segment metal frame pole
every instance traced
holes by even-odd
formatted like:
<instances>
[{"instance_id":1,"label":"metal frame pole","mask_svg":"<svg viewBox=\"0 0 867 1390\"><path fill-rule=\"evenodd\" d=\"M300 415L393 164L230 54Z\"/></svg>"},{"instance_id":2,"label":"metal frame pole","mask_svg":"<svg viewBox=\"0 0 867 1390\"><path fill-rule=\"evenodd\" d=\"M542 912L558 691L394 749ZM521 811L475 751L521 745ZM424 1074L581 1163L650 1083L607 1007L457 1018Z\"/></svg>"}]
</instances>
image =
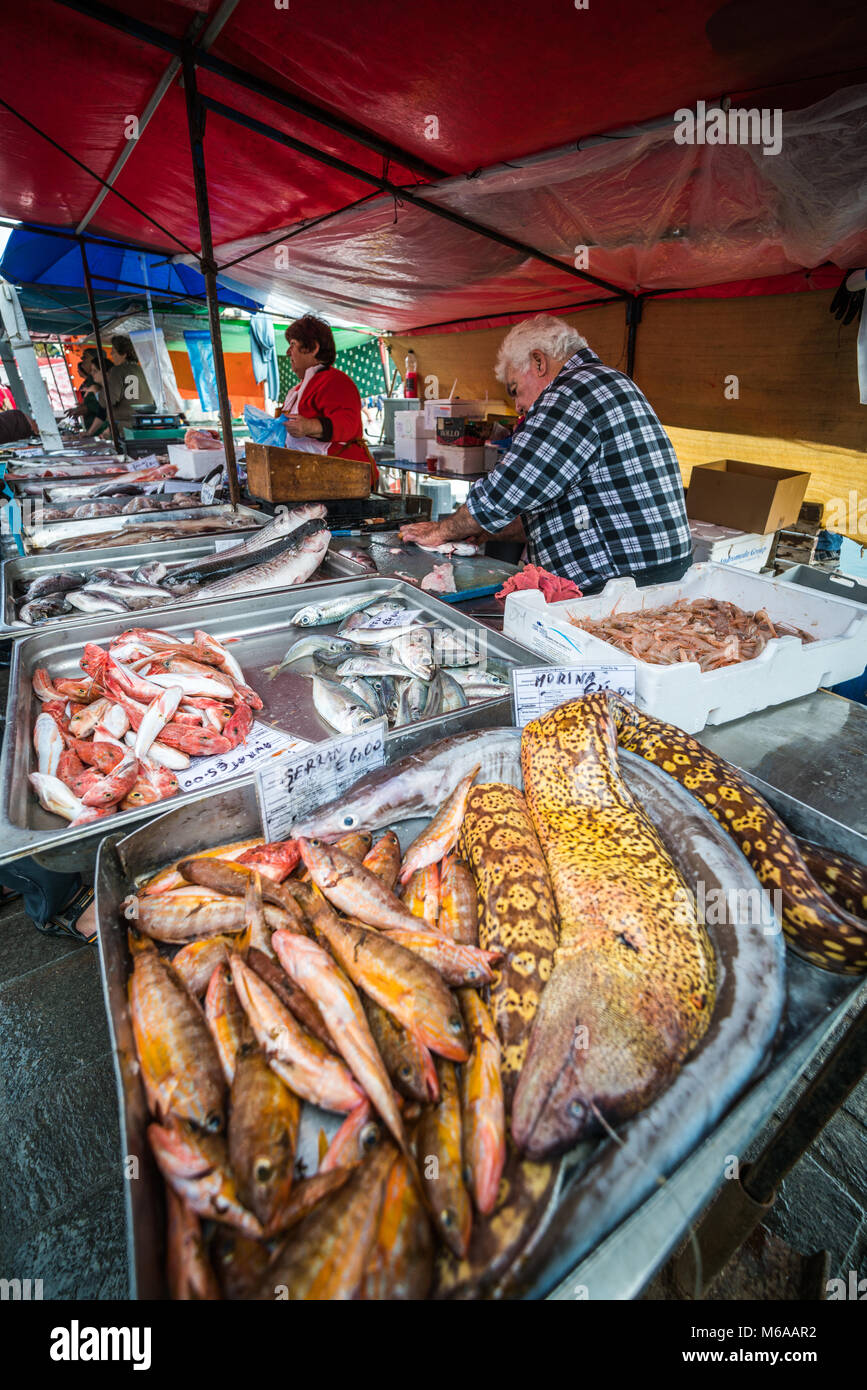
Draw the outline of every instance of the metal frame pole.
<instances>
[{"instance_id":1,"label":"metal frame pole","mask_svg":"<svg viewBox=\"0 0 867 1390\"><path fill-rule=\"evenodd\" d=\"M183 56L183 76L200 241L199 263L205 286L222 432L226 459L230 501L235 508L241 500L232 429L232 417L223 354L214 252L209 208L204 148L205 111L197 90L193 52L189 48Z\"/></svg>"},{"instance_id":2,"label":"metal frame pole","mask_svg":"<svg viewBox=\"0 0 867 1390\"><path fill-rule=\"evenodd\" d=\"M78 241L86 290L100 371L102 378L109 427L115 451L119 454L124 454L126 450L115 419L110 393L107 366L102 344L101 334L85 244L82 238L78 237Z\"/></svg>"},{"instance_id":3,"label":"metal frame pole","mask_svg":"<svg viewBox=\"0 0 867 1390\"><path fill-rule=\"evenodd\" d=\"M630 296L627 302L626 312L628 329L627 338L627 360L626 371L628 376L634 380L635 359L637 328L642 316L643 307L642 296Z\"/></svg>"}]
</instances>

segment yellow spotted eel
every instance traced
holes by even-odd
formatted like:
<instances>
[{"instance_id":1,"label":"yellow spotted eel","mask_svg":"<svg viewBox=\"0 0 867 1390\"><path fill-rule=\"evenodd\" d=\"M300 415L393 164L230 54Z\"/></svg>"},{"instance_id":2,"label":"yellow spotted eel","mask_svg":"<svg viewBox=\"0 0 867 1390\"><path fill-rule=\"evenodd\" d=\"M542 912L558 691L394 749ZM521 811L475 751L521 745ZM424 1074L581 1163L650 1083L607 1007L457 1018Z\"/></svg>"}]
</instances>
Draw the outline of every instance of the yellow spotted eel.
<instances>
[{"instance_id":1,"label":"yellow spotted eel","mask_svg":"<svg viewBox=\"0 0 867 1390\"><path fill-rule=\"evenodd\" d=\"M615 729L606 695L598 694L565 704L525 727L522 740L522 768L526 801L550 871L561 929L552 973L543 993L512 1108L512 1136L519 1149L534 1160L553 1155L644 1108L668 1086L709 1025L715 1001L715 958L707 932L697 917L694 899L642 808L635 801L619 773Z\"/></svg>"},{"instance_id":2,"label":"yellow spotted eel","mask_svg":"<svg viewBox=\"0 0 867 1390\"><path fill-rule=\"evenodd\" d=\"M479 942L483 949L504 953L490 988L490 1003L502 1047L501 1070L507 1111L525 1058L530 1033L543 989L550 975L558 934L557 914L547 867L522 793L511 785L491 782L471 787L461 831L461 848L473 874L478 892Z\"/></svg>"},{"instance_id":3,"label":"yellow spotted eel","mask_svg":"<svg viewBox=\"0 0 867 1390\"><path fill-rule=\"evenodd\" d=\"M676 779L704 805L732 837L752 865L764 889L779 892L779 913L788 943L795 952L816 965L836 973L857 974L867 971L867 924L834 902L811 874L795 838L762 797L757 794L734 767L676 727L644 713L620 697L611 694L610 704L620 746L645 758Z\"/></svg>"}]
</instances>

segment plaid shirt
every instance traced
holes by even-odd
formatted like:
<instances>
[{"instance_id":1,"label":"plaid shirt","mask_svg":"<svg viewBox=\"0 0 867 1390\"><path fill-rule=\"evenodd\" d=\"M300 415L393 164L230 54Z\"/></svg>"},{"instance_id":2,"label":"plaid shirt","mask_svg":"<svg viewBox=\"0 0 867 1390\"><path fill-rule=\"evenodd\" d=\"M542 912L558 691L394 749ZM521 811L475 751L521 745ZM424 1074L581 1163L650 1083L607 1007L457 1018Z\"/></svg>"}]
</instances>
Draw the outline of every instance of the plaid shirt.
<instances>
[{"instance_id":1,"label":"plaid shirt","mask_svg":"<svg viewBox=\"0 0 867 1390\"><path fill-rule=\"evenodd\" d=\"M473 485L467 499L468 510L483 530L496 532L520 515L524 521L530 560L587 588L621 574L632 574L689 558L691 546L681 475L673 447L647 399L628 376L603 364L591 349L578 351L537 399L497 468L486 478Z\"/></svg>"}]
</instances>

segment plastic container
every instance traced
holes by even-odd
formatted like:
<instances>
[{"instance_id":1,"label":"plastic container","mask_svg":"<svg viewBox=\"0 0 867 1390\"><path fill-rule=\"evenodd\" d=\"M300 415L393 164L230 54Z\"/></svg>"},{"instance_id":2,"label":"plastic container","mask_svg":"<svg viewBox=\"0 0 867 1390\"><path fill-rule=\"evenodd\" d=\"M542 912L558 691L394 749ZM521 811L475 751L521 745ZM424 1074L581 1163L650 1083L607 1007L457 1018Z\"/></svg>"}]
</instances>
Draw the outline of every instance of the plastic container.
<instances>
[{"instance_id":1,"label":"plastic container","mask_svg":"<svg viewBox=\"0 0 867 1390\"><path fill-rule=\"evenodd\" d=\"M862 605L728 566L696 563L678 582L639 589L632 578L612 579L599 595L549 604L538 590L519 591L506 597L503 633L553 662L565 665L634 663L636 670L636 702L641 709L694 734L709 724L721 724L859 676L867 663L867 611ZM766 610L771 620L791 623L817 638L807 645L791 635L770 641L757 658L706 673L694 662L664 666L638 661L621 649L581 631L568 621L568 614L597 621L611 613L661 608L682 598L688 600L710 597L730 601L746 611Z\"/></svg>"},{"instance_id":2,"label":"plastic container","mask_svg":"<svg viewBox=\"0 0 867 1390\"><path fill-rule=\"evenodd\" d=\"M200 480L220 464L225 465L225 449L212 449L191 450L180 444L168 444L169 461L177 467L176 477L189 480Z\"/></svg>"}]
</instances>

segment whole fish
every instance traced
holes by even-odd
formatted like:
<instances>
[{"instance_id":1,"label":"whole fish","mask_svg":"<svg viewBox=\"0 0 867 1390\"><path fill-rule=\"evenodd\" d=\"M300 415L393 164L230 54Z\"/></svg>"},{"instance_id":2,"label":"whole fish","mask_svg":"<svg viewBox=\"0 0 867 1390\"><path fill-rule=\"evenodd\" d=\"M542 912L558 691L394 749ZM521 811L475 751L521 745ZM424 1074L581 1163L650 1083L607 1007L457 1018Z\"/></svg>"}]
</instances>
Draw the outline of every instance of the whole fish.
<instances>
[{"instance_id":1,"label":"whole fish","mask_svg":"<svg viewBox=\"0 0 867 1390\"><path fill-rule=\"evenodd\" d=\"M222 894L246 897L248 883L253 875L256 865L247 865L206 855L197 855L179 862L178 870L185 881L210 888ZM304 923L295 898L288 885L279 884L263 876L261 886L263 900L286 913L294 930L304 931Z\"/></svg>"},{"instance_id":2,"label":"whole fish","mask_svg":"<svg viewBox=\"0 0 867 1390\"><path fill-rule=\"evenodd\" d=\"M203 1238L200 1218L184 1200L169 1186L166 1191L167 1224L166 1247L166 1273L171 1299L185 1301L219 1300L221 1296L219 1284L210 1262Z\"/></svg>"},{"instance_id":3,"label":"whole fish","mask_svg":"<svg viewBox=\"0 0 867 1390\"><path fill-rule=\"evenodd\" d=\"M263 1052L254 1044L245 1044L239 1049L231 1088L228 1127L228 1153L242 1203L255 1214L267 1231L284 1211L291 1192L301 1110L300 1102L273 1070Z\"/></svg>"},{"instance_id":4,"label":"whole fish","mask_svg":"<svg viewBox=\"0 0 867 1390\"><path fill-rule=\"evenodd\" d=\"M293 626L322 626L337 623L352 613L365 608L375 599L394 598L401 593L401 585L390 588L377 589L363 594L348 595L324 600L304 606L296 612L290 620Z\"/></svg>"},{"instance_id":5,"label":"whole fish","mask_svg":"<svg viewBox=\"0 0 867 1390\"><path fill-rule=\"evenodd\" d=\"M54 718L49 713L41 712L36 719L33 732L33 740L37 758L37 773L56 777L59 759L64 749L64 740Z\"/></svg>"},{"instance_id":6,"label":"whole fish","mask_svg":"<svg viewBox=\"0 0 867 1390\"><path fill-rule=\"evenodd\" d=\"M140 888L140 892L145 895L155 895L180 886L187 882L177 867L183 860L176 861L149 878ZM238 842L234 842L198 852L197 858L225 858L232 861L239 859L246 850L263 845L263 837L259 836Z\"/></svg>"},{"instance_id":7,"label":"whole fish","mask_svg":"<svg viewBox=\"0 0 867 1390\"><path fill-rule=\"evenodd\" d=\"M393 927L406 927L414 930L419 921L379 878L333 845L297 837L302 859L316 885L328 900L341 911L358 918L368 925L384 928Z\"/></svg>"},{"instance_id":8,"label":"whole fish","mask_svg":"<svg viewBox=\"0 0 867 1390\"><path fill-rule=\"evenodd\" d=\"M433 1238L429 1220L411 1170L403 1155L396 1155L386 1183L377 1232L368 1260L360 1296L367 1301L399 1301L420 1300L427 1297L433 1277Z\"/></svg>"},{"instance_id":9,"label":"whole fish","mask_svg":"<svg viewBox=\"0 0 867 1390\"><path fill-rule=\"evenodd\" d=\"M375 1042L394 1086L405 1098L425 1104L438 1098L438 1082L431 1054L427 1048L372 998L362 995L363 1007Z\"/></svg>"},{"instance_id":10,"label":"whole fish","mask_svg":"<svg viewBox=\"0 0 867 1390\"><path fill-rule=\"evenodd\" d=\"M438 929L457 942L474 946L478 946L478 895L473 877L468 866L461 860L450 854L443 862L441 868L441 899Z\"/></svg>"},{"instance_id":11,"label":"whole fish","mask_svg":"<svg viewBox=\"0 0 867 1390\"><path fill-rule=\"evenodd\" d=\"M469 702L462 687L449 672L440 667L438 673L441 698L442 712L447 713L467 707Z\"/></svg>"},{"instance_id":12,"label":"whole fish","mask_svg":"<svg viewBox=\"0 0 867 1390\"><path fill-rule=\"evenodd\" d=\"M229 936L218 935L204 940L191 942L179 950L172 958L171 965L191 994L198 997L204 995L217 966L227 962L231 944Z\"/></svg>"},{"instance_id":13,"label":"whole fish","mask_svg":"<svg viewBox=\"0 0 867 1390\"><path fill-rule=\"evenodd\" d=\"M532 1025L547 981L551 975L559 931L557 911L548 868L522 792L517 787L495 782L472 786L469 794L461 834L461 848L474 879L479 942L482 947L503 953L490 988L491 1009L503 1048L502 1073L506 1101L509 1106L525 1061ZM453 919L451 900L445 905L447 922Z\"/></svg>"},{"instance_id":14,"label":"whole fish","mask_svg":"<svg viewBox=\"0 0 867 1390\"><path fill-rule=\"evenodd\" d=\"M205 995L205 1017L213 1039L227 1085L231 1086L234 1079L237 1057L241 1049L252 1041L249 1024L232 983L232 974L227 964L220 964L215 967Z\"/></svg>"},{"instance_id":15,"label":"whole fish","mask_svg":"<svg viewBox=\"0 0 867 1390\"><path fill-rule=\"evenodd\" d=\"M403 630L392 629L391 655L401 664L405 666L416 676L426 682L431 680L435 669L430 632L422 627L412 625ZM353 637L358 643L363 641L361 634L357 633Z\"/></svg>"},{"instance_id":16,"label":"whole fish","mask_svg":"<svg viewBox=\"0 0 867 1390\"><path fill-rule=\"evenodd\" d=\"M320 528L302 538L300 530L288 538L280 553L265 561L196 588L194 592L196 599L206 600L259 592L302 584L314 573L324 558L330 538L330 532Z\"/></svg>"},{"instance_id":17,"label":"whole fish","mask_svg":"<svg viewBox=\"0 0 867 1390\"><path fill-rule=\"evenodd\" d=\"M171 575L172 582L192 582L198 584L220 576L226 564L240 556L254 554L281 537L289 536L303 524L325 518L326 508L320 502L297 508L278 516L264 526L255 530L236 545L211 556L203 557L187 564L172 568Z\"/></svg>"},{"instance_id":18,"label":"whole fish","mask_svg":"<svg viewBox=\"0 0 867 1390\"><path fill-rule=\"evenodd\" d=\"M436 930L409 929L401 928L387 928L388 937L422 959L439 972L447 983L454 986L470 985L478 988L493 981L495 964L499 958L499 953L482 950L473 946L460 944Z\"/></svg>"},{"instance_id":19,"label":"whole fish","mask_svg":"<svg viewBox=\"0 0 867 1390\"><path fill-rule=\"evenodd\" d=\"M211 1243L211 1253L223 1298L230 1301L239 1301L252 1299L265 1271L275 1252L275 1243L246 1236L228 1226L220 1224L215 1228Z\"/></svg>"},{"instance_id":20,"label":"whole fish","mask_svg":"<svg viewBox=\"0 0 867 1390\"><path fill-rule=\"evenodd\" d=\"M350 1167L334 1167L325 1172L320 1171L294 1185L286 1201L277 1213L269 1230L276 1235L283 1233L295 1226L329 1196L341 1187L349 1180L352 1171Z\"/></svg>"},{"instance_id":21,"label":"whole fish","mask_svg":"<svg viewBox=\"0 0 867 1390\"><path fill-rule=\"evenodd\" d=\"M347 734L355 732L374 722L378 716L346 687L313 675L312 679L314 707L322 719L340 733Z\"/></svg>"},{"instance_id":22,"label":"whole fish","mask_svg":"<svg viewBox=\"0 0 867 1390\"><path fill-rule=\"evenodd\" d=\"M637 805L618 771L616 732L606 692L571 701L525 727L521 742L526 800L549 867L561 928L552 972L543 993L512 1107L512 1136L521 1150L536 1158L562 1152L583 1137L635 1115L665 1089L708 1028L715 1000L715 957L706 930L697 918L692 896L644 811Z\"/></svg>"},{"instance_id":23,"label":"whole fish","mask_svg":"<svg viewBox=\"0 0 867 1390\"><path fill-rule=\"evenodd\" d=\"M242 901L229 898L209 896L207 890L195 895L176 890L170 890L159 895L138 897L131 895L123 902L125 920L134 922L140 931L153 939L172 944L229 932L238 932L244 929L244 910Z\"/></svg>"},{"instance_id":24,"label":"whole fish","mask_svg":"<svg viewBox=\"0 0 867 1390\"><path fill-rule=\"evenodd\" d=\"M148 749L147 759L166 769L174 771L181 771L187 769L190 765L190 755L155 739ZM134 748L136 739L136 732L131 730L124 735L124 741L129 747Z\"/></svg>"},{"instance_id":25,"label":"whole fish","mask_svg":"<svg viewBox=\"0 0 867 1390\"><path fill-rule=\"evenodd\" d=\"M428 1049L457 1061L466 1061L468 1051L463 1021L454 997L438 972L413 953L383 934L340 920L323 899L312 895L304 909L327 942L335 958L355 985L384 1009Z\"/></svg>"},{"instance_id":26,"label":"whole fish","mask_svg":"<svg viewBox=\"0 0 867 1390\"><path fill-rule=\"evenodd\" d=\"M151 1123L147 1129L148 1140L158 1166L168 1185L200 1216L233 1226L246 1235L257 1237L263 1234L261 1225L253 1213L245 1208L238 1197L235 1179L229 1166L226 1142L220 1135L202 1133L185 1121L173 1119L167 1124Z\"/></svg>"},{"instance_id":27,"label":"whole fish","mask_svg":"<svg viewBox=\"0 0 867 1390\"><path fill-rule=\"evenodd\" d=\"M59 777L48 774L37 773L29 773L29 780L36 793L38 800L44 809L73 823L85 809L81 801Z\"/></svg>"},{"instance_id":28,"label":"whole fish","mask_svg":"<svg viewBox=\"0 0 867 1390\"><path fill-rule=\"evenodd\" d=\"M298 1096L325 1109L348 1113L360 1102L362 1094L343 1062L303 1028L257 974L237 955L233 955L230 962L234 983L257 1040L277 1073Z\"/></svg>"},{"instance_id":29,"label":"whole fish","mask_svg":"<svg viewBox=\"0 0 867 1390\"><path fill-rule=\"evenodd\" d=\"M385 713L376 690L370 682L361 676L348 676L343 679L341 683L344 688L369 708L376 717L381 717Z\"/></svg>"},{"instance_id":30,"label":"whole fish","mask_svg":"<svg viewBox=\"0 0 867 1390\"><path fill-rule=\"evenodd\" d=\"M389 649L394 657L411 669L408 662L403 662L403 657L396 649L402 638L406 641L424 631L418 627L416 619L399 626L365 626L361 623L342 629L341 634L348 635L356 646L366 649ZM431 671L433 668L432 659L425 665L423 657L425 651L430 655L430 641L428 636L427 645L419 647L419 643L407 648L407 652L418 665Z\"/></svg>"},{"instance_id":31,"label":"whole fish","mask_svg":"<svg viewBox=\"0 0 867 1390\"><path fill-rule=\"evenodd\" d=\"M380 878L387 888L393 891L397 880L401 857L399 839L393 830L388 830L367 853L362 861L365 868Z\"/></svg>"},{"instance_id":32,"label":"whole fish","mask_svg":"<svg viewBox=\"0 0 867 1390\"><path fill-rule=\"evenodd\" d=\"M382 1139L383 1128L380 1122L373 1117L371 1103L366 1097L355 1109L348 1114L332 1137L320 1162L317 1172L322 1175L351 1168L363 1161L366 1156ZM323 1136L320 1131L320 1149Z\"/></svg>"},{"instance_id":33,"label":"whole fish","mask_svg":"<svg viewBox=\"0 0 867 1390\"><path fill-rule=\"evenodd\" d=\"M152 561L138 567L133 573L133 578L138 582L153 584L158 584L164 579L168 572L167 566L159 561Z\"/></svg>"},{"instance_id":34,"label":"whole fish","mask_svg":"<svg viewBox=\"0 0 867 1390\"><path fill-rule=\"evenodd\" d=\"M856 975L867 970L867 928L862 918L834 902L812 875L792 834L767 803L750 786L737 769L678 728L643 713L624 699L612 697L610 704L616 722L618 745L661 767L698 798L739 846L754 868L761 884L779 888L782 895L782 925L788 946L812 963L830 971Z\"/></svg>"},{"instance_id":35,"label":"whole fish","mask_svg":"<svg viewBox=\"0 0 867 1390\"><path fill-rule=\"evenodd\" d=\"M36 625L68 611L68 606L66 594L47 595L43 598L23 603L18 611L18 622L28 625Z\"/></svg>"},{"instance_id":36,"label":"whole fish","mask_svg":"<svg viewBox=\"0 0 867 1390\"><path fill-rule=\"evenodd\" d=\"M327 1197L294 1229L262 1278L257 1294L259 1300L268 1301L280 1298L292 1301L325 1300L349 1300L356 1296L365 1272L378 1228L386 1180L396 1152L392 1145L385 1143L377 1146L338 1189Z\"/></svg>"},{"instance_id":37,"label":"whole fish","mask_svg":"<svg viewBox=\"0 0 867 1390\"><path fill-rule=\"evenodd\" d=\"M437 862L454 848L458 838L471 785L480 769L480 763L466 775L439 809L427 827L419 834L406 851L402 862L399 881L405 885L416 870Z\"/></svg>"},{"instance_id":38,"label":"whole fish","mask_svg":"<svg viewBox=\"0 0 867 1390\"><path fill-rule=\"evenodd\" d=\"M449 666L444 661L443 665L448 676L463 688L468 686L493 687L508 690L508 680L489 669L482 669L477 665L464 667L454 666Z\"/></svg>"},{"instance_id":39,"label":"whole fish","mask_svg":"<svg viewBox=\"0 0 867 1390\"><path fill-rule=\"evenodd\" d=\"M401 899L410 912L418 918L424 920L432 930L436 930L440 909L440 872L438 863L433 863L415 871L402 889L400 895Z\"/></svg>"},{"instance_id":40,"label":"whole fish","mask_svg":"<svg viewBox=\"0 0 867 1390\"><path fill-rule=\"evenodd\" d=\"M337 839L334 847L358 863L362 863L372 845L372 836L370 832L364 831L351 831Z\"/></svg>"},{"instance_id":41,"label":"whole fish","mask_svg":"<svg viewBox=\"0 0 867 1390\"><path fill-rule=\"evenodd\" d=\"M370 678L378 692L381 705L388 719L393 719L397 703L397 690L395 678L389 675L382 675Z\"/></svg>"},{"instance_id":42,"label":"whole fish","mask_svg":"<svg viewBox=\"0 0 867 1390\"><path fill-rule=\"evenodd\" d=\"M129 611L130 605L103 589L93 588L88 590L83 589L67 594L67 604L81 612L93 614L104 612L114 612L119 613Z\"/></svg>"},{"instance_id":43,"label":"whole fish","mask_svg":"<svg viewBox=\"0 0 867 1390\"><path fill-rule=\"evenodd\" d=\"M417 1161L423 1180L429 1208L439 1235L455 1256L462 1259L468 1250L472 1226L472 1204L463 1179L462 1133L460 1098L456 1069L450 1061L438 1058L437 1065L441 1097L436 1105L425 1109L419 1122L415 1137Z\"/></svg>"},{"instance_id":44,"label":"whole fish","mask_svg":"<svg viewBox=\"0 0 867 1390\"><path fill-rule=\"evenodd\" d=\"M184 566L182 575L173 570L166 575L165 584L170 594L184 596L197 593L199 589L243 574L255 567L260 567L278 559L306 538L322 529L321 522L312 520L290 537L276 537L268 544L250 550L234 547L231 556L228 551L209 557L210 563L203 562L196 566Z\"/></svg>"},{"instance_id":45,"label":"whole fish","mask_svg":"<svg viewBox=\"0 0 867 1390\"><path fill-rule=\"evenodd\" d=\"M336 668L336 676L343 677L357 675L365 677L386 675L411 678L412 673L398 662L386 657L371 655L352 655L340 663Z\"/></svg>"},{"instance_id":46,"label":"whole fish","mask_svg":"<svg viewBox=\"0 0 867 1390\"><path fill-rule=\"evenodd\" d=\"M264 668L271 680L292 664L321 650L331 655L352 649L354 644L348 639L337 636L313 635L300 638L289 647L278 664Z\"/></svg>"},{"instance_id":47,"label":"whole fish","mask_svg":"<svg viewBox=\"0 0 867 1390\"><path fill-rule=\"evenodd\" d=\"M94 701L75 713L70 720L69 727L70 734L76 738L86 738L106 716L110 709L112 702L105 697Z\"/></svg>"},{"instance_id":48,"label":"whole fish","mask_svg":"<svg viewBox=\"0 0 867 1390\"><path fill-rule=\"evenodd\" d=\"M246 955L246 962L289 1010L303 1027L328 1048L333 1051L333 1041L316 1003L290 980L277 960L275 951L270 956L254 945L249 945Z\"/></svg>"},{"instance_id":49,"label":"whole fish","mask_svg":"<svg viewBox=\"0 0 867 1390\"><path fill-rule=\"evenodd\" d=\"M373 574L377 573L377 566L366 551L359 549L346 546L337 549L336 553L352 561L360 566L364 569Z\"/></svg>"},{"instance_id":50,"label":"whole fish","mask_svg":"<svg viewBox=\"0 0 867 1390\"><path fill-rule=\"evenodd\" d=\"M81 587L85 581L85 576L82 572L71 570L64 570L40 575L33 579L28 585L24 595L25 600L29 602L54 594L62 594Z\"/></svg>"},{"instance_id":51,"label":"whole fish","mask_svg":"<svg viewBox=\"0 0 867 1390\"><path fill-rule=\"evenodd\" d=\"M116 767L95 785L84 791L81 799L84 806L101 808L119 803L131 790L139 774L139 760L133 755L129 754Z\"/></svg>"},{"instance_id":52,"label":"whole fish","mask_svg":"<svg viewBox=\"0 0 867 1390\"><path fill-rule=\"evenodd\" d=\"M425 699L420 718L427 719L435 718L442 712L442 695L439 674L438 671L428 685Z\"/></svg>"},{"instance_id":53,"label":"whole fish","mask_svg":"<svg viewBox=\"0 0 867 1390\"><path fill-rule=\"evenodd\" d=\"M151 746L166 723L170 722L183 697L183 690L178 686L170 686L160 696L156 697L148 708L136 734L134 749L136 757L142 757L147 754Z\"/></svg>"},{"instance_id":54,"label":"whole fish","mask_svg":"<svg viewBox=\"0 0 867 1390\"><path fill-rule=\"evenodd\" d=\"M202 1129L212 1133L223 1129L225 1084L220 1061L202 1011L168 961L161 956L151 942L130 931L129 938L134 967L128 985L132 1030L149 1109L159 1118L174 1116L191 1120Z\"/></svg>"},{"instance_id":55,"label":"whole fish","mask_svg":"<svg viewBox=\"0 0 867 1390\"><path fill-rule=\"evenodd\" d=\"M277 931L273 938L273 946L284 969L297 986L315 998L335 1045L358 1082L373 1103L401 1149L406 1150L406 1138L387 1072L372 1035L356 990L328 952L315 942L296 934Z\"/></svg>"},{"instance_id":56,"label":"whole fish","mask_svg":"<svg viewBox=\"0 0 867 1390\"><path fill-rule=\"evenodd\" d=\"M437 741L397 762L366 774L349 790L295 825L292 834L308 837L333 838L349 829L364 827L373 831L406 819L432 817L471 769L480 765L482 780L521 784L520 755L520 730L505 728L478 730Z\"/></svg>"},{"instance_id":57,"label":"whole fish","mask_svg":"<svg viewBox=\"0 0 867 1390\"><path fill-rule=\"evenodd\" d=\"M461 1068L460 1083L464 1157L469 1171L469 1181L477 1210L484 1215L490 1215L494 1209L506 1158L506 1131L504 1098L500 1068L500 1041L490 1012L478 993L472 989L461 989L459 996L470 1042L470 1060Z\"/></svg>"},{"instance_id":58,"label":"whole fish","mask_svg":"<svg viewBox=\"0 0 867 1390\"><path fill-rule=\"evenodd\" d=\"M392 719L392 724L395 729L403 728L417 721L420 716L420 706L417 712L413 712L410 707L410 692L413 686L422 683L411 680L400 680L396 706Z\"/></svg>"}]
</instances>

